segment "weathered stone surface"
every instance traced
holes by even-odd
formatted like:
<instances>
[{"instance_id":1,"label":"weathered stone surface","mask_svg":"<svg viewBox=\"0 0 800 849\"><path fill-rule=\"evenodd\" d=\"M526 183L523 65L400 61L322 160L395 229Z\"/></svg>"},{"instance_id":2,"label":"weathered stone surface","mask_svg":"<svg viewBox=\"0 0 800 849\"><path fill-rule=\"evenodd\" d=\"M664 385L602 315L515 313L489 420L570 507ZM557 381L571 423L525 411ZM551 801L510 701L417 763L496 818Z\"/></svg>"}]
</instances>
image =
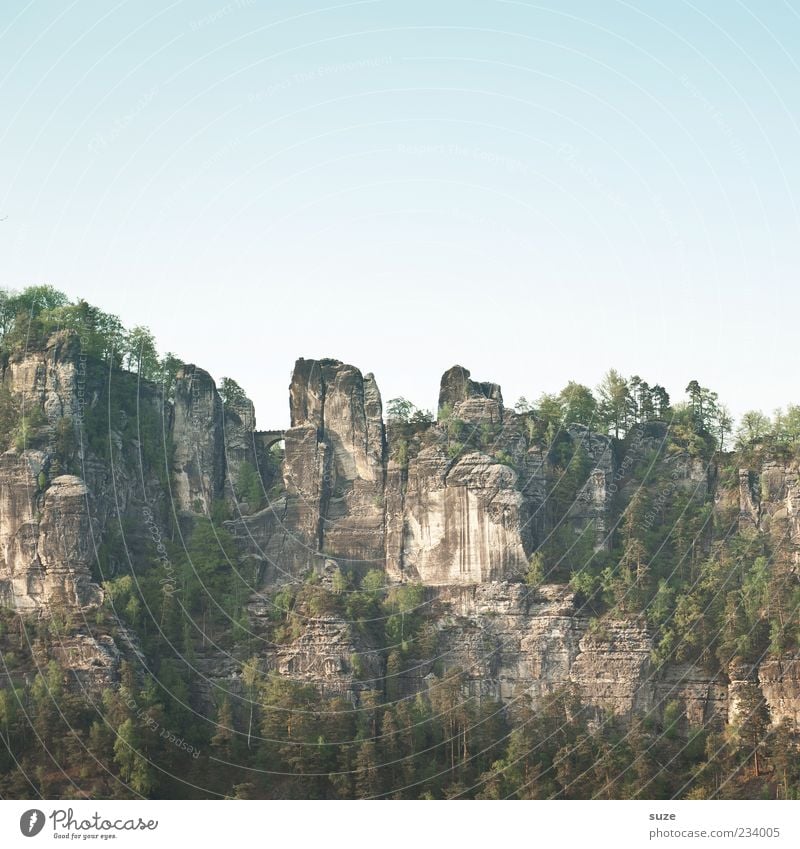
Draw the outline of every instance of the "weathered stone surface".
<instances>
[{"instance_id":1,"label":"weathered stone surface","mask_svg":"<svg viewBox=\"0 0 800 849\"><path fill-rule=\"evenodd\" d=\"M68 331L60 331L51 335L44 346L28 348L23 355L11 356L3 377L3 384L25 404L39 407L44 413L49 425L55 425L63 416L77 422L84 403L91 400L85 397L86 365L77 335Z\"/></svg>"},{"instance_id":2,"label":"weathered stone surface","mask_svg":"<svg viewBox=\"0 0 800 849\"><path fill-rule=\"evenodd\" d=\"M584 453L590 461L591 470L587 479L570 508L566 517L577 534L592 528L595 550L611 548L611 526L613 499L618 485L615 479L615 463L612 439L605 435L595 433L585 426L572 423L567 429L575 449Z\"/></svg>"},{"instance_id":3,"label":"weathered stone surface","mask_svg":"<svg viewBox=\"0 0 800 849\"><path fill-rule=\"evenodd\" d=\"M381 687L382 665L379 654L369 647L356 633L352 625L335 618L309 620L304 634L289 645L280 647L267 655L268 664L281 674L316 685L324 692L346 695L365 689L373 689Z\"/></svg>"},{"instance_id":4,"label":"weathered stone surface","mask_svg":"<svg viewBox=\"0 0 800 849\"><path fill-rule=\"evenodd\" d=\"M457 364L445 372L441 379L438 407L440 418L446 410L455 418L473 424L494 424L502 421L503 411L503 402L501 390L499 385L487 382L479 383L470 379L470 372Z\"/></svg>"},{"instance_id":5,"label":"weathered stone surface","mask_svg":"<svg viewBox=\"0 0 800 849\"><path fill-rule=\"evenodd\" d=\"M0 604L21 611L28 611L36 609L44 595L44 576L42 566L37 556L38 530L38 504L41 494L38 481L46 458L42 451L26 451L19 455L13 450L0 455Z\"/></svg>"},{"instance_id":6,"label":"weathered stone surface","mask_svg":"<svg viewBox=\"0 0 800 849\"><path fill-rule=\"evenodd\" d=\"M258 471L257 448L255 437L255 411L252 402L246 398L224 405L222 418L225 478L224 487L225 495L229 502L237 506L240 511L250 512L252 505L242 504L236 493L239 477L243 466L248 463L254 470Z\"/></svg>"},{"instance_id":7,"label":"weathered stone surface","mask_svg":"<svg viewBox=\"0 0 800 849\"><path fill-rule=\"evenodd\" d=\"M656 708L661 714L669 703L675 701L679 703L681 711L690 727L721 728L727 720L728 708L728 684L719 676L711 676L705 671L692 664L681 664L666 668L656 687Z\"/></svg>"},{"instance_id":8,"label":"weathered stone surface","mask_svg":"<svg viewBox=\"0 0 800 849\"><path fill-rule=\"evenodd\" d=\"M173 474L173 496L180 511L209 514L213 500L221 497L224 484L224 440L222 403L213 380L208 373L192 365L186 365L177 373L172 434L174 445Z\"/></svg>"},{"instance_id":9,"label":"weathered stone surface","mask_svg":"<svg viewBox=\"0 0 800 849\"><path fill-rule=\"evenodd\" d=\"M800 657L785 655L779 658L769 658L760 665L758 672L759 684L769 709L772 722L778 724L785 719L800 727Z\"/></svg>"},{"instance_id":10,"label":"weathered stone surface","mask_svg":"<svg viewBox=\"0 0 800 849\"><path fill-rule=\"evenodd\" d=\"M570 689L590 708L596 721L604 714L662 713L668 703L678 701L689 725L717 725L736 718L738 694L744 685L760 685L774 720L800 721L800 689L797 657L770 658L757 667L729 669L729 681L687 663L655 670L649 661L654 637L639 619L601 620L594 628L566 584L549 584L533 590L521 582L531 555L553 529L547 498L553 481L552 450L536 434L536 416L504 410L499 385L472 381L467 370L455 366L442 377L439 406L443 421L384 426L380 393L373 377L337 360L298 360L290 388L291 428L256 432L253 407L247 400L224 409L210 375L190 365L178 374L174 406L145 384L140 402L161 418L175 445L172 490L179 511L207 513L221 497L240 509L226 525L238 542L243 560L256 564L259 581L270 587L303 579L313 570L326 587L336 569L362 576L369 568L384 570L391 581L424 583L434 650L402 670L396 683L408 694L435 684L442 670L463 669L471 693L511 700L528 693L536 706L549 694ZM57 609L79 614L98 603L101 594L90 578L95 547L120 520L140 525L143 505L152 510L167 497L159 480L140 481L140 447L125 429L109 432L110 457L86 453L80 466L83 479L54 471L53 428L65 418L78 423L85 404L95 402L96 388L86 387L79 343L70 334L57 334L44 346L6 364L3 380L14 396L43 409L50 430L37 450L0 454L0 604L44 616ZM664 426L652 427L619 442L579 425L568 426L568 438L588 456L589 474L563 519L576 534L591 528L596 548L609 547L615 525L636 484L637 463L657 461L670 493L713 493L716 470L685 452L659 456ZM314 618L293 644L262 648L263 667L356 699L359 690L381 686L385 659L368 644L359 628L335 618ZM800 549L800 492L797 463L772 458L744 470L718 501L744 526L782 542L780 568L796 571ZM124 629L114 626L115 639L74 632L54 653L87 687L114 680L121 651L135 658L137 651ZM281 492L257 513L238 503L233 489L244 462L259 467L259 458L276 440L285 443ZM235 683L238 659L209 649L198 661L209 706L217 679ZM252 623L268 613L257 593L248 607ZM107 561L110 571L128 566Z\"/></svg>"},{"instance_id":11,"label":"weathered stone surface","mask_svg":"<svg viewBox=\"0 0 800 849\"><path fill-rule=\"evenodd\" d=\"M42 514L38 530L37 555L43 571L43 603L51 608L81 610L88 606L98 604L102 598L99 588L91 582L91 567L97 530L93 528L88 500L89 494L86 484L76 476L64 475L54 478L44 494Z\"/></svg>"},{"instance_id":12,"label":"weathered stone surface","mask_svg":"<svg viewBox=\"0 0 800 849\"><path fill-rule=\"evenodd\" d=\"M470 584L497 580L524 572L527 562L521 536L522 495L517 487L517 476L513 469L477 452L467 454L452 464L438 447L425 448L410 464L404 506L403 563L404 572L428 585Z\"/></svg>"},{"instance_id":13,"label":"weathered stone surface","mask_svg":"<svg viewBox=\"0 0 800 849\"><path fill-rule=\"evenodd\" d=\"M45 491L41 491L45 454L37 451L27 451L20 455L10 451L0 457L0 585L0 603L21 612L55 608L78 610L100 602L100 590L90 580L94 538L86 485L81 479L70 475L56 477Z\"/></svg>"},{"instance_id":14,"label":"weathered stone surface","mask_svg":"<svg viewBox=\"0 0 800 849\"><path fill-rule=\"evenodd\" d=\"M652 648L652 638L644 623L633 620L603 621L596 630L587 632L579 643L580 652L570 670L570 677L587 703L605 711L619 715L630 715L634 712L645 714L652 708L652 673L650 659Z\"/></svg>"},{"instance_id":15,"label":"weathered stone surface","mask_svg":"<svg viewBox=\"0 0 800 849\"><path fill-rule=\"evenodd\" d=\"M300 531L310 545L359 570L384 567L384 509L385 441L380 393L372 375L363 376L357 368L333 360L298 360L290 389L292 427L286 434L284 480L289 498L296 500L295 508L301 523Z\"/></svg>"},{"instance_id":16,"label":"weathered stone surface","mask_svg":"<svg viewBox=\"0 0 800 849\"><path fill-rule=\"evenodd\" d=\"M606 713L629 718L633 713L661 715L668 701L678 701L690 725L706 722L722 724L727 708L727 689L724 681L688 665L658 672L651 667L652 638L644 623L633 618L607 622L591 630L588 617L575 605L575 595L566 585L550 584L532 590L522 583L492 582L469 586L436 588L429 603L438 605L438 639L435 654L444 671L457 668L466 674L471 694L513 700L528 693L534 706L541 706L547 695L571 691L590 709L590 718L598 722ZM425 686L431 665L422 658L404 672L403 681L410 692Z\"/></svg>"},{"instance_id":17,"label":"weathered stone surface","mask_svg":"<svg viewBox=\"0 0 800 849\"><path fill-rule=\"evenodd\" d=\"M73 635L55 640L50 648L50 652L63 668L69 670L78 689L83 692L90 691L96 693L118 681L121 654L113 638L107 635L96 637L88 633L78 633Z\"/></svg>"}]
</instances>

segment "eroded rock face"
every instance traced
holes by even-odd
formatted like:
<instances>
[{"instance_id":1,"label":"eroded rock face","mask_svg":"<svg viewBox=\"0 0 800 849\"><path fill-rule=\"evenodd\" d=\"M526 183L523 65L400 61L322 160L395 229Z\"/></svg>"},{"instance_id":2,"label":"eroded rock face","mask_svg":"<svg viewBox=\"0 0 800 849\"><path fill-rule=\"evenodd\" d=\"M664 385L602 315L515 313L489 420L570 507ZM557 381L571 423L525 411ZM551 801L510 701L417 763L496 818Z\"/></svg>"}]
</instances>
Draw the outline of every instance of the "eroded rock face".
<instances>
[{"instance_id":1,"label":"eroded rock face","mask_svg":"<svg viewBox=\"0 0 800 849\"><path fill-rule=\"evenodd\" d=\"M671 702L677 702L688 725L692 727L721 728L727 720L728 710L728 685L722 675L712 676L706 671L692 664L680 664L665 668L663 675L656 688L656 700L662 711Z\"/></svg>"},{"instance_id":2,"label":"eroded rock face","mask_svg":"<svg viewBox=\"0 0 800 849\"><path fill-rule=\"evenodd\" d=\"M255 426L255 411L252 402L246 398L224 405L222 420L223 433L225 477L224 484L225 495L230 504L239 505L239 500L236 492L243 466L247 464L254 470L258 470L258 459L256 455ZM248 512L251 507L247 505Z\"/></svg>"},{"instance_id":3,"label":"eroded rock face","mask_svg":"<svg viewBox=\"0 0 800 849\"><path fill-rule=\"evenodd\" d=\"M3 377L4 385L25 404L40 407L50 425L55 425L63 416L74 421L79 418L83 403L89 399L84 398L86 364L81 352L80 341L76 334L61 330L53 334L44 346L27 350L23 355L11 357Z\"/></svg>"},{"instance_id":4,"label":"eroded rock face","mask_svg":"<svg viewBox=\"0 0 800 849\"><path fill-rule=\"evenodd\" d=\"M542 705L548 694L572 692L588 710L587 718L598 723L608 714L629 718L633 713L660 718L669 702L677 700L689 725L724 724L727 710L727 687L724 679L688 665L657 670L651 666L652 637L642 621L632 618L602 623L591 629L589 616L576 604L575 594L564 584L548 584L533 590L522 583L492 582L470 586L436 588L434 604L440 605L436 657L445 670L458 669L465 673L471 693L511 701L529 694L534 707ZM422 658L410 665L418 674L404 674L403 681L410 692L424 687L430 665Z\"/></svg>"},{"instance_id":5,"label":"eroded rock face","mask_svg":"<svg viewBox=\"0 0 800 849\"><path fill-rule=\"evenodd\" d=\"M325 693L343 695L352 694L364 689L374 689L381 686L382 666L379 654L368 646L356 633L353 626L338 619L313 619L308 622L305 633L291 644L279 648L268 655L268 664L281 674L299 680L314 684Z\"/></svg>"},{"instance_id":6,"label":"eroded rock face","mask_svg":"<svg viewBox=\"0 0 800 849\"><path fill-rule=\"evenodd\" d=\"M222 496L224 481L224 439L222 403L213 380L208 373L191 364L180 369L176 379L173 428L174 455L173 466L173 496L180 511L208 514L211 510L212 502Z\"/></svg>"},{"instance_id":7,"label":"eroded rock face","mask_svg":"<svg viewBox=\"0 0 800 849\"><path fill-rule=\"evenodd\" d=\"M524 573L527 562L521 535L522 495L517 487L517 474L513 469L477 452L464 455L453 465L439 448L424 449L410 464L403 508L402 562L405 574L428 585L449 585L482 583Z\"/></svg>"},{"instance_id":8,"label":"eroded rock face","mask_svg":"<svg viewBox=\"0 0 800 849\"><path fill-rule=\"evenodd\" d=\"M52 608L79 610L99 603L102 598L99 588L91 582L91 567L97 535L91 519L88 487L79 477L64 474L53 479L44 494L37 548L38 558L43 570L44 603Z\"/></svg>"},{"instance_id":9,"label":"eroded rock face","mask_svg":"<svg viewBox=\"0 0 800 849\"><path fill-rule=\"evenodd\" d=\"M385 441L380 393L372 375L363 376L357 368L333 360L298 360L290 388L292 427L286 432L284 479L290 502L289 509L297 518L301 535L308 545L357 569L382 568L384 547L384 509Z\"/></svg>"},{"instance_id":10,"label":"eroded rock face","mask_svg":"<svg viewBox=\"0 0 800 849\"><path fill-rule=\"evenodd\" d=\"M778 658L768 659L761 664L758 671L759 684L769 709L772 722L777 724L786 719L800 728L800 658L788 654Z\"/></svg>"},{"instance_id":11,"label":"eroded rock face","mask_svg":"<svg viewBox=\"0 0 800 849\"><path fill-rule=\"evenodd\" d=\"M470 371L457 365L446 371L441 380L438 406L440 418L446 413L471 424L495 424L502 421L503 409L502 393L499 385L487 382L479 383L470 379Z\"/></svg>"},{"instance_id":12,"label":"eroded rock face","mask_svg":"<svg viewBox=\"0 0 800 849\"><path fill-rule=\"evenodd\" d=\"M608 621L604 620L595 632L587 632L582 638L579 645L580 651L570 671L570 677L587 703L608 713L626 716L636 713L645 714L653 707L653 679L650 667L650 655L653 646L652 639L644 623L633 620Z\"/></svg>"},{"instance_id":13,"label":"eroded rock face","mask_svg":"<svg viewBox=\"0 0 800 849\"><path fill-rule=\"evenodd\" d=\"M591 470L587 479L569 510L567 519L577 533L588 531L593 532L595 550L610 549L611 545L612 507L618 484L615 478L616 466L612 439L606 435L595 433L585 426L571 423L568 428L569 435L576 449L584 453L590 462Z\"/></svg>"},{"instance_id":14,"label":"eroded rock face","mask_svg":"<svg viewBox=\"0 0 800 849\"><path fill-rule=\"evenodd\" d=\"M94 537L88 489L82 479L69 475L56 477L45 490L41 490L45 457L41 451L27 451L20 455L8 451L0 459L0 594L3 605L22 612L57 609L82 610L100 602L100 589L90 580Z\"/></svg>"}]
</instances>

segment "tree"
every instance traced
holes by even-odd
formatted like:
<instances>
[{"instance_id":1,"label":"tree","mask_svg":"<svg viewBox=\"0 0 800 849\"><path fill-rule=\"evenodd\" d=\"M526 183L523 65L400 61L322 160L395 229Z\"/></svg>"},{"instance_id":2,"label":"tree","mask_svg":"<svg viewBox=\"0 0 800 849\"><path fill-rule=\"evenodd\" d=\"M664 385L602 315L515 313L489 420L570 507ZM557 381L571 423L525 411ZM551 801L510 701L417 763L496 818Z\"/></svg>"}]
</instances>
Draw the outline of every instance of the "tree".
<instances>
[{"instance_id":1,"label":"tree","mask_svg":"<svg viewBox=\"0 0 800 849\"><path fill-rule=\"evenodd\" d=\"M260 680L259 658L256 655L244 663L242 669L242 682L246 689L249 708L249 714L247 738L247 745L249 750L251 743L251 738L253 721L254 707L257 697L257 691Z\"/></svg>"},{"instance_id":2,"label":"tree","mask_svg":"<svg viewBox=\"0 0 800 849\"><path fill-rule=\"evenodd\" d=\"M800 788L800 748L797 730L788 718L784 718L777 728L770 741L769 750L769 759L773 766L775 772L775 776L780 783L782 799L797 798L797 793Z\"/></svg>"},{"instance_id":3,"label":"tree","mask_svg":"<svg viewBox=\"0 0 800 849\"><path fill-rule=\"evenodd\" d=\"M262 481L256 469L248 462L243 462L239 468L236 484L236 494L239 499L246 502L251 511L258 511L263 506L265 497L264 488Z\"/></svg>"},{"instance_id":4,"label":"tree","mask_svg":"<svg viewBox=\"0 0 800 849\"><path fill-rule=\"evenodd\" d=\"M229 377L222 377L219 386L219 394L224 406L237 406L249 400L245 392L242 388L236 381Z\"/></svg>"},{"instance_id":5,"label":"tree","mask_svg":"<svg viewBox=\"0 0 800 849\"><path fill-rule=\"evenodd\" d=\"M53 311L50 317L53 325L72 330L79 336L82 354L103 360L113 367L120 366L128 351L126 335L120 319L116 316L105 312L81 299L75 303L65 305Z\"/></svg>"},{"instance_id":6,"label":"tree","mask_svg":"<svg viewBox=\"0 0 800 849\"><path fill-rule=\"evenodd\" d=\"M591 426L594 422L597 412L597 402L589 388L571 380L558 395L558 401L561 408L562 419L569 424L573 422L587 426Z\"/></svg>"},{"instance_id":7,"label":"tree","mask_svg":"<svg viewBox=\"0 0 800 849\"><path fill-rule=\"evenodd\" d=\"M643 419L642 412L643 402L649 388L639 375L633 375L628 382L628 402L631 420L638 423Z\"/></svg>"},{"instance_id":8,"label":"tree","mask_svg":"<svg viewBox=\"0 0 800 849\"><path fill-rule=\"evenodd\" d=\"M725 437L730 434L733 426L733 419L727 406L723 404L719 404L717 411L717 418L716 422L719 447L720 451L724 451Z\"/></svg>"},{"instance_id":9,"label":"tree","mask_svg":"<svg viewBox=\"0 0 800 849\"><path fill-rule=\"evenodd\" d=\"M140 750L141 742L139 732L133 719L127 718L117 730L117 737L114 746L114 759L120 768L120 777L137 793L143 796L147 796L155 784L150 765L147 759Z\"/></svg>"},{"instance_id":10,"label":"tree","mask_svg":"<svg viewBox=\"0 0 800 849\"><path fill-rule=\"evenodd\" d=\"M755 778L760 775L760 761L766 747L770 723L770 719L765 700L759 688L756 684L748 682L740 685L737 692L736 705L736 718L734 722L734 729L738 739L740 751L748 758L752 757Z\"/></svg>"},{"instance_id":11,"label":"tree","mask_svg":"<svg viewBox=\"0 0 800 849\"><path fill-rule=\"evenodd\" d=\"M598 388L599 404L599 412L601 420L607 429L613 431L615 438L619 438L620 433L627 430L629 407L629 390L627 382L617 370L612 369L607 372Z\"/></svg>"},{"instance_id":12,"label":"tree","mask_svg":"<svg viewBox=\"0 0 800 849\"><path fill-rule=\"evenodd\" d=\"M686 386L686 392L689 396L689 404L695 429L698 433L703 432L713 432L715 423L718 417L718 394L701 386L697 380L693 380Z\"/></svg>"},{"instance_id":13,"label":"tree","mask_svg":"<svg viewBox=\"0 0 800 849\"><path fill-rule=\"evenodd\" d=\"M770 430L770 421L768 417L760 411L750 410L743 414L737 434L738 444L743 447L762 441L766 437Z\"/></svg>"},{"instance_id":14,"label":"tree","mask_svg":"<svg viewBox=\"0 0 800 849\"><path fill-rule=\"evenodd\" d=\"M414 404L405 398L398 397L389 400L387 404L387 421L394 422L408 423L416 408Z\"/></svg>"},{"instance_id":15,"label":"tree","mask_svg":"<svg viewBox=\"0 0 800 849\"><path fill-rule=\"evenodd\" d=\"M136 326L125 335L125 357L127 368L138 373L141 377L149 379L158 373L159 366L159 360L155 342L153 335L146 327Z\"/></svg>"},{"instance_id":16,"label":"tree","mask_svg":"<svg viewBox=\"0 0 800 849\"><path fill-rule=\"evenodd\" d=\"M650 392L653 406L653 415L655 419L664 419L669 411L670 405L670 397L665 388L655 383Z\"/></svg>"}]
</instances>

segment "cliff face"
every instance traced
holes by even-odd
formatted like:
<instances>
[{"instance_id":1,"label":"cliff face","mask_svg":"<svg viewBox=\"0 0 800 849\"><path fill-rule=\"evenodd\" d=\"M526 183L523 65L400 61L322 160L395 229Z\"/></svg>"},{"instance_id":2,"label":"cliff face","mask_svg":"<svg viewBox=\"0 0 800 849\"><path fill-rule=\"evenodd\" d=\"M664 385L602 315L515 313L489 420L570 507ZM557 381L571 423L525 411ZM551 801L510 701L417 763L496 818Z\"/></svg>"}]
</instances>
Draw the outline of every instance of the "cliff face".
<instances>
[{"instance_id":1,"label":"cliff face","mask_svg":"<svg viewBox=\"0 0 800 849\"><path fill-rule=\"evenodd\" d=\"M44 492L42 482L47 455L38 451L25 451L20 455L10 452L0 456L0 558L0 604L20 611L55 610L62 608L79 611L96 604L100 598L99 588L90 581L94 539L88 489L82 479L69 475L56 476Z\"/></svg>"},{"instance_id":2,"label":"cliff face","mask_svg":"<svg viewBox=\"0 0 800 849\"><path fill-rule=\"evenodd\" d=\"M174 457L173 462L173 496L178 510L208 513L214 500L221 498L225 479L224 470L224 440L222 404L214 382L208 373L194 366L186 366L177 374L173 418Z\"/></svg>"},{"instance_id":3,"label":"cliff face","mask_svg":"<svg viewBox=\"0 0 800 849\"><path fill-rule=\"evenodd\" d=\"M375 570L391 585L423 584L432 632L429 657L420 657L397 675L402 690L413 694L444 669L464 670L471 691L511 701L528 692L536 704L553 692L571 689L598 722L604 714L662 713L668 703L677 702L690 723L723 723L735 709L736 674L708 672L694 662L655 664L653 632L644 617L622 614L597 620L590 603L563 581L523 582L533 554L564 528L575 540L586 538L590 551L607 551L638 486L635 470L659 452L659 434L632 435L624 444L577 424L558 436L560 450L581 460L581 471L560 514L552 492L566 473L553 465L554 447L540 439L531 416L505 409L499 385L473 381L468 371L456 365L441 378L438 421L384 422L381 397L375 378L337 360L297 360L289 389L291 424L286 431L256 431L253 405L245 398L224 405L210 374L192 365L179 370L172 401L150 385L139 400L168 439L153 459L139 465L147 436L132 437L124 422L108 422L101 439L112 449L104 455L84 433L88 414L103 403L101 385L87 378L77 341L57 333L45 347L9 362L2 382L16 400L43 413L35 447L13 446L0 456L0 604L28 615L51 616L56 610L85 614L103 601L99 582L126 566L97 554L119 526L136 526L145 539L169 532L160 518L151 527L141 519L171 506L183 528L227 503L230 517L224 524L236 541L241 561L256 564L257 585L247 605L249 627L258 635L272 615L272 593L281 585L293 586L315 575L323 583L344 572L358 581ZM713 470L684 453L658 455L670 498L678 491L715 499L717 510L737 513L737 524L788 542L785 568L797 568L800 545L800 486L796 467L773 461L741 471L733 488L716 487ZM265 668L351 697L383 680L387 662L365 628L323 612L308 617L300 634L257 650ZM94 633L86 626L61 651L62 662L96 683L113 679L121 656L132 653L127 639ZM800 714L799 660L788 653L759 663L754 673L776 722L785 717L796 723ZM231 658L210 653L201 662L211 679L238 675ZM242 495L239 483L248 465L259 474L263 499ZM70 475L62 470L64 433L72 433L80 449ZM269 450L282 445L279 471L269 466Z\"/></svg>"},{"instance_id":4,"label":"cliff face","mask_svg":"<svg viewBox=\"0 0 800 849\"><path fill-rule=\"evenodd\" d=\"M512 468L494 461L486 454L475 452L465 454L454 463L436 446L424 450L410 462L406 487L401 507L393 521L402 523L402 532L395 535L400 549L392 553L394 561L402 564L401 574L407 579L420 581L424 584L446 586L494 581L525 572L527 560L522 540L523 496L517 486L519 476Z\"/></svg>"}]
</instances>

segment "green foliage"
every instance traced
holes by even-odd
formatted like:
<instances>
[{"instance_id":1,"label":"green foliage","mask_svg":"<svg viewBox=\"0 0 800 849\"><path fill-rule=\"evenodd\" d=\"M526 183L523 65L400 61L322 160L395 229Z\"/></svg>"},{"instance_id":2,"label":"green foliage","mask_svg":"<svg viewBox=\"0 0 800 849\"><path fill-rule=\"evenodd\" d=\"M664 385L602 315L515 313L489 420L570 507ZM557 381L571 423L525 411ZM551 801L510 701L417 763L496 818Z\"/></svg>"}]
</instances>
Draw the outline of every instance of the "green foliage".
<instances>
[{"instance_id":1,"label":"green foliage","mask_svg":"<svg viewBox=\"0 0 800 849\"><path fill-rule=\"evenodd\" d=\"M558 394L558 402L560 407L562 420L568 423L574 422L588 426L596 425L597 409L597 402L589 388L576 382L570 381L564 389Z\"/></svg>"},{"instance_id":2,"label":"green foliage","mask_svg":"<svg viewBox=\"0 0 800 849\"><path fill-rule=\"evenodd\" d=\"M41 408L35 405L27 405L24 414L19 417L17 426L14 431L14 445L17 451L21 452L26 449L39 447L45 437L43 430L46 424L46 418Z\"/></svg>"},{"instance_id":3,"label":"green foliage","mask_svg":"<svg viewBox=\"0 0 800 849\"><path fill-rule=\"evenodd\" d=\"M19 409L17 401L10 392L5 384L0 384L0 444L1 442L4 450L8 447L19 420Z\"/></svg>"},{"instance_id":4,"label":"green foliage","mask_svg":"<svg viewBox=\"0 0 800 849\"><path fill-rule=\"evenodd\" d=\"M528 586L534 589L538 587L544 582L545 573L544 559L540 552L536 552L530 557L529 567L525 577L525 581Z\"/></svg>"},{"instance_id":5,"label":"green foliage","mask_svg":"<svg viewBox=\"0 0 800 849\"><path fill-rule=\"evenodd\" d=\"M404 423L409 422L412 414L416 408L411 401L404 398L398 397L389 400L387 404L387 420L390 422L394 421Z\"/></svg>"},{"instance_id":6,"label":"green foliage","mask_svg":"<svg viewBox=\"0 0 800 849\"><path fill-rule=\"evenodd\" d=\"M256 469L249 462L243 462L239 468L236 484L236 494L239 500L246 502L253 511L261 510L265 503L265 496L263 483Z\"/></svg>"},{"instance_id":7,"label":"green foliage","mask_svg":"<svg viewBox=\"0 0 800 849\"><path fill-rule=\"evenodd\" d=\"M227 377L222 377L218 389L221 400L225 406L237 406L249 400L245 392L239 384L231 378Z\"/></svg>"}]
</instances>

